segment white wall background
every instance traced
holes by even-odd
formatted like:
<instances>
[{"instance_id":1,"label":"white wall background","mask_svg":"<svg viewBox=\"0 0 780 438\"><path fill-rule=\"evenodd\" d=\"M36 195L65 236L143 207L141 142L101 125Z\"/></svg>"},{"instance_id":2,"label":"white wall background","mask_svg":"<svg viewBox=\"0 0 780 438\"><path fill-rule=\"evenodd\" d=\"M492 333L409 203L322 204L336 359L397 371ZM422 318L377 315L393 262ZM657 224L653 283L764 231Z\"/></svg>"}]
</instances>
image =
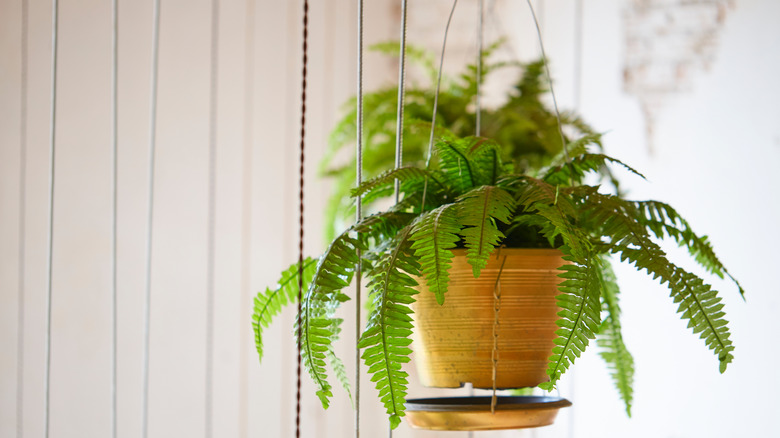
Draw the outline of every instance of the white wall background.
<instances>
[{"instance_id":1,"label":"white wall background","mask_svg":"<svg viewBox=\"0 0 780 438\"><path fill-rule=\"evenodd\" d=\"M642 169L651 183L631 180L632 196L662 199L676 206L702 234L709 234L723 261L744 284L749 298L744 304L730 284L719 281L737 350L726 375L718 375L716 360L677 317L667 293L643 275L621 268L625 338L637 361L635 416L627 420L596 351L588 351L561 385L562 394L576 403L549 429L477 436L591 437L681 437L780 436L778 423L780 379L773 371L780 355L773 346L774 316L780 309L777 285L771 280L773 248L780 246L780 203L775 169L780 160L778 27L779 3L767 0L738 0L726 19L711 69L697 75L690 90L672 99L656 121L652 156L647 152L644 123L637 99L622 92L623 12L627 2L600 0L584 4L580 108L586 120L605 132L608 152ZM294 351L289 311L267 333L266 361L258 366L249 325L251 295L276 280L279 270L295 259L300 22L299 2L221 1L219 45L214 414L215 437L292 437L294 413ZM51 437L104 437L109 435L110 329L110 4L105 0L61 0L54 246ZM150 437L202 436L204 428L210 1L162 1L151 316ZM24 244L23 436L41 436L42 428L51 10L49 2L30 0L24 235L20 235L21 1L0 0L0 346L0 437L16 436L19 249ZM119 388L119 436L139 436L141 420L141 361L148 167L151 2L121 0L119 56ZM342 101L354 92L355 4L347 0L312 2L306 246L311 254L321 250L321 213L328 185L316 182L316 164ZM570 109L575 103L576 15L570 1L537 0L561 104ZM523 1L498 0L486 23L488 36L511 35L510 56L525 60L538 56L534 31ZM338 391L330 411L323 413L308 380L304 379L304 437L350 437L353 416L347 399ZM438 51L449 1L411 2L409 41ZM460 2L446 68L456 70L472 56L475 38L474 1ZM367 2L368 40L396 38L397 1ZM386 423L367 379L363 383L363 436L384 436ZM369 87L394 78L396 70L385 59L369 56L366 77ZM339 349L352 376L351 324L347 324ZM402 424L395 437L431 437L439 434L412 431ZM412 395L430 393L413 386Z\"/></svg>"}]
</instances>

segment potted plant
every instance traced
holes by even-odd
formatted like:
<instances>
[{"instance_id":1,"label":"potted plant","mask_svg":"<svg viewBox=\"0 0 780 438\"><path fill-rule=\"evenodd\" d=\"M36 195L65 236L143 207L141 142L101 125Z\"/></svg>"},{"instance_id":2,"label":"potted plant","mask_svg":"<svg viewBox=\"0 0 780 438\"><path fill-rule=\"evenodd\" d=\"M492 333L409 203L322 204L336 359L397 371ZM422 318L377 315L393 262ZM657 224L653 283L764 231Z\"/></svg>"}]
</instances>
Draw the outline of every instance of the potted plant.
<instances>
[{"instance_id":1,"label":"potted plant","mask_svg":"<svg viewBox=\"0 0 780 438\"><path fill-rule=\"evenodd\" d=\"M401 201L360 221L337 235L321 257L303 262L305 293L297 320L304 365L317 386L317 394L326 408L332 393L325 365L329 361L339 381L348 388L342 365L332 349L342 321L333 315L337 307L349 298L345 288L351 283L360 253L372 307L358 347L394 428L401 422L408 381L401 365L409 360L415 301L447 305L451 293L466 279L492 275L492 284L501 279L501 269L489 265L518 247L545 252L559 274L547 299L556 301L551 322L545 326L549 337L540 387L550 390L597 334L625 405L630 409L633 363L620 335L618 288L610 267L612 255L659 280L670 290L680 315L716 355L722 373L733 358L733 348L720 296L704 280L669 261L656 240L669 238L688 249L694 260L716 276L730 276L706 239L694 233L689 225L670 205L655 201L634 201L584 182L585 177L607 166L620 166L641 177L634 169L613 158L589 150L599 143L599 135L587 135L569 145L568 158L560 157L533 175L516 172L513 164L504 160L502 147L492 139L472 137L461 138L443 130L432 166L412 165L386 171L355 188L351 194L368 200L388 195L396 180L400 180ZM259 294L255 301L254 324L259 353L262 357L262 329L285 304L296 300L298 267L294 265L282 274L279 286ZM449 278L467 265L471 270L469 277ZM464 314L462 324L471 323L476 311Z\"/></svg>"},{"instance_id":2,"label":"potted plant","mask_svg":"<svg viewBox=\"0 0 780 438\"><path fill-rule=\"evenodd\" d=\"M487 82L498 70L511 70L519 75L500 106L481 108L481 136L493 139L502 146L502 153L518 172L526 172L546 166L562 149L557 116L541 101L548 91L548 85L544 79L544 65L542 59L528 63L494 61L496 53L503 45L503 40L498 40L483 51L481 59L482 67L479 77L476 64L469 64L458 74L451 77L443 73L436 114L437 128L446 127L448 131L460 137L472 136L476 131L475 101L479 83ZM320 164L321 175L333 180L333 187L325 213L325 240L329 243L346 224L351 224L354 217L354 203L350 196L355 179L355 155L351 152L344 161L345 149L352 152L356 136L357 104L354 98L344 104L344 114L331 132L327 149ZM438 73L432 53L407 45L407 57L412 71L419 74L410 76L410 84L405 87L404 162L411 165L424 165L429 141ZM394 143L396 126L397 86L391 85L364 94L364 138L363 171L366 178L374 177L394 166ZM564 112L560 117L568 140L597 133L574 113ZM391 56L398 56L398 42L387 42L371 46L372 50ZM370 210L372 199L364 200L364 207ZM605 173L606 180L617 183L611 176Z\"/></svg>"}]
</instances>

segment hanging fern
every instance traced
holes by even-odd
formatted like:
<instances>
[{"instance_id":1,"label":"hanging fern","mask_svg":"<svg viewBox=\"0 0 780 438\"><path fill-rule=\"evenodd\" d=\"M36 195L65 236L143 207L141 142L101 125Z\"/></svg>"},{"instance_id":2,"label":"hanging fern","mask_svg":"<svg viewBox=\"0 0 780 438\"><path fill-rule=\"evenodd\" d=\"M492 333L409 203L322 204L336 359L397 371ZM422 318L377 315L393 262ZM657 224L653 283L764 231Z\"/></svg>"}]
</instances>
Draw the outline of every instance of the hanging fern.
<instances>
[{"instance_id":1,"label":"hanging fern","mask_svg":"<svg viewBox=\"0 0 780 438\"><path fill-rule=\"evenodd\" d=\"M463 227L461 231L466 247L466 259L472 266L474 277L479 277L481 270L487 266L488 260L493 250L505 236L497 227L496 220L506 224L510 224L515 202L511 194L503 189L493 186L481 186L465 194L459 198L458 220Z\"/></svg>"},{"instance_id":2,"label":"hanging fern","mask_svg":"<svg viewBox=\"0 0 780 438\"><path fill-rule=\"evenodd\" d=\"M283 272L276 289L267 288L265 293L258 293L254 300L254 309L252 319L252 323L255 335L255 339L256 347L260 361L262 361L263 355L263 343L262 334L263 328L267 328L274 317L281 313L282 308L289 303L294 303L298 301L298 286L299 264L295 263ZM308 288L315 270L317 260L312 258L305 258L303 265L303 288L304 292Z\"/></svg>"},{"instance_id":3,"label":"hanging fern","mask_svg":"<svg viewBox=\"0 0 780 438\"><path fill-rule=\"evenodd\" d=\"M456 212L456 207L452 204L446 204L434 210L424 214L416 224L413 230L411 238L413 242L412 247L415 251L414 255L418 258L423 268L422 272L426 279L429 290L436 295L437 302L441 305L444 301L444 295L447 291L449 280L448 271L454 256L452 250L460 239L458 234L461 229Z\"/></svg>"},{"instance_id":4,"label":"hanging fern","mask_svg":"<svg viewBox=\"0 0 780 438\"><path fill-rule=\"evenodd\" d=\"M405 398L407 393L408 375L400 366L409 361L412 325L410 304L415 301L414 296L417 292L413 287L418 284L410 275L420 275L418 262L412 255L410 238L412 225L401 230L393 240L388 250L381 255L367 275L369 282L367 286L370 292L373 309L369 316L367 326L359 341L359 348L364 349L362 356L388 414L391 427L396 429L405 413Z\"/></svg>"},{"instance_id":5,"label":"hanging fern","mask_svg":"<svg viewBox=\"0 0 780 438\"><path fill-rule=\"evenodd\" d=\"M603 310L606 314L597 336L597 345L602 349L599 353L606 363L619 394L625 405L626 412L630 418L633 398L634 360L624 343L620 325L619 289L609 259L603 258L601 262L602 268L600 281L602 294Z\"/></svg>"},{"instance_id":6,"label":"hanging fern","mask_svg":"<svg viewBox=\"0 0 780 438\"><path fill-rule=\"evenodd\" d=\"M650 239L645 227L641 225L641 215L632 204L614 196L600 194L592 189L582 188L581 192L588 192L586 205L590 215L589 219L595 228L600 228L603 235L610 240L606 249L620 256L621 260L630 262L639 270L644 270L669 288L674 302L679 304L678 311L684 319L689 320L689 327L701 337L718 358L720 371L724 372L728 365L733 359L732 353L734 349L722 308L721 299L714 290L695 275L671 263L658 245Z\"/></svg>"},{"instance_id":7,"label":"hanging fern","mask_svg":"<svg viewBox=\"0 0 780 438\"><path fill-rule=\"evenodd\" d=\"M597 258L590 256L585 258L585 263L577 263L567 247L563 247L564 259L570 262L559 269L564 272L558 275L565 279L559 286L560 293L556 298L558 305L562 310L557 314L560 318L556 324L560 327L556 332L555 346L550 357L547 371L550 381L539 384L540 388L551 391L561 376L581 354L587 347L590 339L594 339L600 324L600 291L601 287L600 278L601 267Z\"/></svg>"}]
</instances>

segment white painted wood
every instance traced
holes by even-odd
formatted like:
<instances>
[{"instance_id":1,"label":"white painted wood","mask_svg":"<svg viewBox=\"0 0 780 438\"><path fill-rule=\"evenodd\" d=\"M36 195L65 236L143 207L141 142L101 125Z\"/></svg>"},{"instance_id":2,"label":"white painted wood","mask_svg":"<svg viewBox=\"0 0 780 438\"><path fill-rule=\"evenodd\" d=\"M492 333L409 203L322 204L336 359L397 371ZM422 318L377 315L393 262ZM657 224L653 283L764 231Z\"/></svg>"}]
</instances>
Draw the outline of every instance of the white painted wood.
<instances>
[{"instance_id":1,"label":"white painted wood","mask_svg":"<svg viewBox=\"0 0 780 438\"><path fill-rule=\"evenodd\" d=\"M720 283L737 348L735 361L724 376L718 375L713 357L677 318L666 293L645 278L622 268L626 339L637 360L635 418L627 421L599 358L589 350L560 387L576 403L551 429L478 435L536 437L774 436L780 433L771 416L780 408L773 394L780 392L780 380L772 375L756 382L757 372L780 360L764 333L780 305L771 280L771 249L780 243L772 224L780 222L780 204L760 198L779 189L773 166L780 160L779 101L776 16L780 13L774 1L744 0L728 15L712 70L699 75L690 92L678 97L656 123L656 156L646 154L643 122L637 101L621 91L622 1L585 2L582 115L598 129L607 131L606 150L644 170L653 184L631 181L634 196L665 199L680 209L702 233L709 234L724 261L743 282L749 294L745 305L727 283ZM279 271L295 260L297 244L297 169L300 75L300 2L254 0L254 14L246 16L251 1L221 1L217 181L214 425L217 437L288 437L293 433L295 356L290 309L266 333L266 360L259 366L250 330L247 298L277 280ZM110 300L110 153L109 146L110 4L96 0L62 0L61 9L57 191L54 245L54 330L52 357L52 437L104 437L109 429ZM150 431L152 437L199 436L203 433L209 38L210 2L170 0L162 8L157 185L154 227ZM141 363L151 27L151 2L121 0L119 55L119 436L138 437L141 417ZM50 54L50 7L48 2L30 1L27 199L24 436L41 436L42 412L48 107ZM11 0L0 2L0 240L0 422L0 436L15 436L16 323L18 250L20 6ZM309 99L307 132L306 247L310 255L323 249L319 233L328 185L316 180L316 164L342 101L355 92L355 5L349 0L311 2ZM536 1L561 106L569 109L573 101L573 13L569 1ZM510 47L500 56L526 61L539 56L536 38L524 0L496 0L485 25L488 40L506 33ZM305 375L302 395L304 437L350 437L353 425L350 403L337 386L332 407L324 413ZM438 51L450 1L411 2L409 42ZM472 60L475 39L474 2L461 0L445 66L451 73ZM366 2L366 44L397 37L397 2ZM362 379L363 436L386 436L386 421L371 381ZM395 62L375 54L367 54L366 85L371 88L395 80ZM338 350L351 377L354 328L346 321ZM246 126L245 53L252 48L251 126ZM745 224L766 223L764 239L744 235ZM440 436L430 432L411 431L404 423L395 438ZM511 74L488 86L488 96L500 96ZM419 396L438 393L413 384L410 393ZM245 135L251 133L251 159L246 162ZM348 302L340 314L351 319L355 307ZM664 326L652 337L645 327L660 323ZM248 290L242 290L242 274L247 276Z\"/></svg>"}]
</instances>

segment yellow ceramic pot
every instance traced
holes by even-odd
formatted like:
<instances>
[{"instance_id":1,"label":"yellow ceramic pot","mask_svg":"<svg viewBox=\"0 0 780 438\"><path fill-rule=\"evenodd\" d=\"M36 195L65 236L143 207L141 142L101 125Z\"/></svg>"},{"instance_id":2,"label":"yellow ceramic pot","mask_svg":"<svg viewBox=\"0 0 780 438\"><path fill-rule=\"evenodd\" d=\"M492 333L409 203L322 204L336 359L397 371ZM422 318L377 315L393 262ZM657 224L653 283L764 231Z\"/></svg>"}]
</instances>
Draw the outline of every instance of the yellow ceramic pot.
<instances>
[{"instance_id":1,"label":"yellow ceramic pot","mask_svg":"<svg viewBox=\"0 0 780 438\"><path fill-rule=\"evenodd\" d=\"M497 347L496 388L511 388L532 387L550 379L546 376L547 361L554 345L558 308L555 297L558 293L557 285L562 281L558 268L565 263L560 251L551 249L504 249L495 252L479 278L474 278L471 265L467 263L464 250L456 250L450 271L450 281L444 304L440 306L422 278L418 279L420 292L414 305L415 330L413 346L418 373L424 386L447 388L459 387L469 381L475 388L492 388L494 339ZM494 296L499 271L501 270L497 325Z\"/></svg>"}]
</instances>

